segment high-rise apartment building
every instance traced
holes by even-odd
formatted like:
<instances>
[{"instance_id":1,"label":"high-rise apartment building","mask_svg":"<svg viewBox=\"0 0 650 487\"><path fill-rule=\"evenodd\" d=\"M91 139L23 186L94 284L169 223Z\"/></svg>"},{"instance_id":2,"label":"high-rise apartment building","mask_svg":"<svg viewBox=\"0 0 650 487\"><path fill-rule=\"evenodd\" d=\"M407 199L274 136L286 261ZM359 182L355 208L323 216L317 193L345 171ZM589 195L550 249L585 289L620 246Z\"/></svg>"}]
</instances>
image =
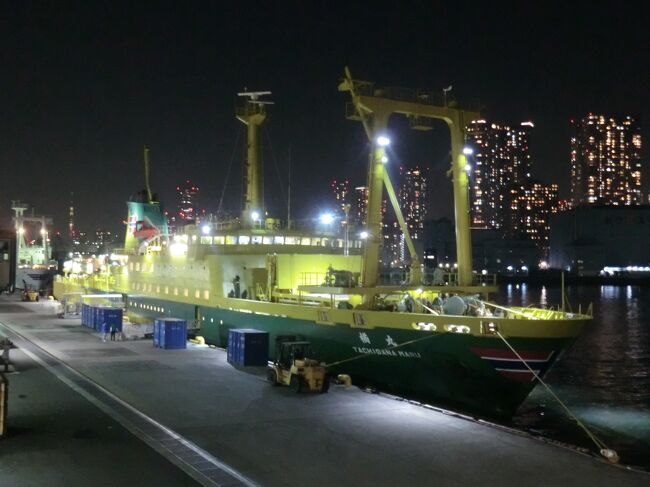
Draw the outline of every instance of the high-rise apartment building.
<instances>
[{"instance_id":1,"label":"high-rise apartment building","mask_svg":"<svg viewBox=\"0 0 650 487\"><path fill-rule=\"evenodd\" d=\"M524 183L530 178L531 164L529 141L531 131L534 126L531 122L523 122L517 127L489 122L485 120L476 120L467 125L465 137L467 144L473 149L473 153L469 158L470 172L471 226L484 228L501 229L508 224L509 217L507 188L511 185Z\"/></svg>"},{"instance_id":2,"label":"high-rise apartment building","mask_svg":"<svg viewBox=\"0 0 650 487\"><path fill-rule=\"evenodd\" d=\"M509 214L510 220L507 226L508 232L512 237L529 239L536 242L546 254L548 250L550 233L550 216L558 211L558 184L546 184L535 181L529 181L521 184L511 185L509 191Z\"/></svg>"},{"instance_id":3,"label":"high-rise apartment building","mask_svg":"<svg viewBox=\"0 0 650 487\"><path fill-rule=\"evenodd\" d=\"M571 121L573 132L571 140L571 198L573 206L585 204L622 206L643 204L641 188L641 127L638 120L630 116L615 116L590 113L581 119Z\"/></svg>"},{"instance_id":4,"label":"high-rise apartment building","mask_svg":"<svg viewBox=\"0 0 650 487\"><path fill-rule=\"evenodd\" d=\"M355 188L354 192L355 196L354 215L356 219L356 223L361 226L366 225L366 215L368 203L368 187L364 186L360 186Z\"/></svg>"},{"instance_id":5,"label":"high-rise apartment building","mask_svg":"<svg viewBox=\"0 0 650 487\"><path fill-rule=\"evenodd\" d=\"M424 227L424 221L427 215L428 175L428 169L418 166L411 168L400 167L401 185L397 195L400 206L410 234L413 240L421 239Z\"/></svg>"},{"instance_id":6,"label":"high-rise apartment building","mask_svg":"<svg viewBox=\"0 0 650 487\"><path fill-rule=\"evenodd\" d=\"M336 206L337 211L345 212L345 205L351 204L350 199L350 184L349 180L346 179L342 180L333 180L330 184L330 188L334 197L334 201Z\"/></svg>"},{"instance_id":7,"label":"high-rise apartment building","mask_svg":"<svg viewBox=\"0 0 650 487\"><path fill-rule=\"evenodd\" d=\"M200 189L187 179L185 183L176 187L179 199L178 208L178 218L182 221L195 221L198 212L196 199Z\"/></svg>"}]
</instances>

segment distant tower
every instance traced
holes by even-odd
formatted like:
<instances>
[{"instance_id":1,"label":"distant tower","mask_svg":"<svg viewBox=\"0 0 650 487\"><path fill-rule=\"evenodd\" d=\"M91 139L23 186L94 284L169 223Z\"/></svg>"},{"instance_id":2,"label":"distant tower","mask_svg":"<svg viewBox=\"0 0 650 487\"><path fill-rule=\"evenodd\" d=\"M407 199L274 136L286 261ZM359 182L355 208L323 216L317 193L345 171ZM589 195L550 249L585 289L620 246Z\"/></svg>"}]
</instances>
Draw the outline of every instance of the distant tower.
<instances>
[{"instance_id":1,"label":"distant tower","mask_svg":"<svg viewBox=\"0 0 650 487\"><path fill-rule=\"evenodd\" d=\"M355 188L355 209L354 214L359 225L366 225L366 216L368 201L368 190L367 186L360 186Z\"/></svg>"},{"instance_id":2,"label":"distant tower","mask_svg":"<svg viewBox=\"0 0 650 487\"><path fill-rule=\"evenodd\" d=\"M428 194L427 169L416 166L408 169L400 166L400 171L402 180L402 184L398 193L398 197L403 214L411 236L413 240L421 239L427 212L427 198Z\"/></svg>"},{"instance_id":3,"label":"distant tower","mask_svg":"<svg viewBox=\"0 0 650 487\"><path fill-rule=\"evenodd\" d=\"M69 218L69 236L73 238L74 238L76 232L74 220L75 216L74 201L74 194L72 191L70 194Z\"/></svg>"},{"instance_id":4,"label":"distant tower","mask_svg":"<svg viewBox=\"0 0 650 487\"><path fill-rule=\"evenodd\" d=\"M199 193L199 188L188 179L183 185L177 186L179 200L178 207L178 218L180 222L191 222L195 221L198 210L196 200Z\"/></svg>"},{"instance_id":5,"label":"distant tower","mask_svg":"<svg viewBox=\"0 0 650 487\"><path fill-rule=\"evenodd\" d=\"M334 197L335 202L337 209L345 213L345 205L350 203L350 185L349 180L345 179L346 180L333 180L330 184L330 188Z\"/></svg>"},{"instance_id":6,"label":"distant tower","mask_svg":"<svg viewBox=\"0 0 650 487\"><path fill-rule=\"evenodd\" d=\"M476 120L467 125L465 137L467 143L472 149L474 154L470 157L471 175L470 187L471 209L471 225L477 227L499 229L508 224L507 189L511 184L523 184L530 178L531 164L529 141L531 131L534 126L532 122L522 122L518 128L482 120Z\"/></svg>"},{"instance_id":7,"label":"distant tower","mask_svg":"<svg viewBox=\"0 0 650 487\"><path fill-rule=\"evenodd\" d=\"M607 115L589 114L579 120L572 120L571 124L574 132L571 141L571 198L573 206L584 204L613 205L614 206L643 204L641 188L641 126L638 120L628 116L618 117Z\"/></svg>"}]
</instances>

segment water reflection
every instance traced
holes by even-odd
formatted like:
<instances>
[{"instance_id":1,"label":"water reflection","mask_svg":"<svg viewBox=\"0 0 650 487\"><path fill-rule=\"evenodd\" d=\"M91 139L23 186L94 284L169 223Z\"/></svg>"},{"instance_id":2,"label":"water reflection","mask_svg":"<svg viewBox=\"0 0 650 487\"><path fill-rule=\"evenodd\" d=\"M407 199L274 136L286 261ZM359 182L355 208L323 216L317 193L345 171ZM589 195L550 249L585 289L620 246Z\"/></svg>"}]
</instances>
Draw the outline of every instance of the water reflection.
<instances>
[{"instance_id":1,"label":"water reflection","mask_svg":"<svg viewBox=\"0 0 650 487\"><path fill-rule=\"evenodd\" d=\"M569 306L577 311L579 302L585 307L590 302L594 302L594 317L574 345L555 365L548 375L547 380L558 394L571 408L584 413L595 422L600 434L622 455L623 461L650 466L650 428L639 428L639 421L650 419L650 287L628 286L570 286L565 289ZM589 441L573 422L567 420L545 391L538 386L521 408L514 422L520 426L539 430L554 438L593 448ZM557 306L561 301L561 287L528 285L515 293L509 285L499 297L509 305ZM617 415L626 416L626 420L606 422L606 418Z\"/></svg>"}]
</instances>

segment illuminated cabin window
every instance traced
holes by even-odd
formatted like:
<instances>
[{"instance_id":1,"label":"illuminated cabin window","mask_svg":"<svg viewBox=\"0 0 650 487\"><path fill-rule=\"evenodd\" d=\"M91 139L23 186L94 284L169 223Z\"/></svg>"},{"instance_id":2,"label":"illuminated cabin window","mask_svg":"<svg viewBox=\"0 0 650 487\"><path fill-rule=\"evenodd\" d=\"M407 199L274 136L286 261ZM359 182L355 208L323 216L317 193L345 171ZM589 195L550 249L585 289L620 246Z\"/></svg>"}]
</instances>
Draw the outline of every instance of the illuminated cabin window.
<instances>
[{"instance_id":1,"label":"illuminated cabin window","mask_svg":"<svg viewBox=\"0 0 650 487\"><path fill-rule=\"evenodd\" d=\"M150 265L149 272L153 272L154 270L154 265L152 262Z\"/></svg>"},{"instance_id":2,"label":"illuminated cabin window","mask_svg":"<svg viewBox=\"0 0 650 487\"><path fill-rule=\"evenodd\" d=\"M314 246L320 246L321 244L321 238L312 238L311 241L311 245Z\"/></svg>"},{"instance_id":3,"label":"illuminated cabin window","mask_svg":"<svg viewBox=\"0 0 650 487\"><path fill-rule=\"evenodd\" d=\"M288 245L299 245L299 237L294 237L288 236L286 237L285 238L285 244Z\"/></svg>"},{"instance_id":4,"label":"illuminated cabin window","mask_svg":"<svg viewBox=\"0 0 650 487\"><path fill-rule=\"evenodd\" d=\"M204 298L205 300L209 300L209 290L204 290Z\"/></svg>"},{"instance_id":5,"label":"illuminated cabin window","mask_svg":"<svg viewBox=\"0 0 650 487\"><path fill-rule=\"evenodd\" d=\"M342 248L344 244L343 240L341 239L337 239L336 241L337 247Z\"/></svg>"},{"instance_id":6,"label":"illuminated cabin window","mask_svg":"<svg viewBox=\"0 0 650 487\"><path fill-rule=\"evenodd\" d=\"M301 245L303 245L307 246L311 245L311 239L308 237L302 237L301 241Z\"/></svg>"},{"instance_id":7,"label":"illuminated cabin window","mask_svg":"<svg viewBox=\"0 0 650 487\"><path fill-rule=\"evenodd\" d=\"M228 245L235 245L237 242L237 237L235 236L226 236L225 239L225 244Z\"/></svg>"},{"instance_id":8,"label":"illuminated cabin window","mask_svg":"<svg viewBox=\"0 0 650 487\"><path fill-rule=\"evenodd\" d=\"M278 244L283 245L285 242L285 237L283 236L275 236L274 239L274 244Z\"/></svg>"},{"instance_id":9,"label":"illuminated cabin window","mask_svg":"<svg viewBox=\"0 0 650 487\"><path fill-rule=\"evenodd\" d=\"M133 284L133 288L134 290L138 290L138 283L134 282Z\"/></svg>"},{"instance_id":10,"label":"illuminated cabin window","mask_svg":"<svg viewBox=\"0 0 650 487\"><path fill-rule=\"evenodd\" d=\"M213 237L209 236L201 236L200 242L201 244L212 245L213 241Z\"/></svg>"},{"instance_id":11,"label":"illuminated cabin window","mask_svg":"<svg viewBox=\"0 0 650 487\"><path fill-rule=\"evenodd\" d=\"M136 271L140 271L140 264L139 262L135 264L135 269Z\"/></svg>"},{"instance_id":12,"label":"illuminated cabin window","mask_svg":"<svg viewBox=\"0 0 650 487\"><path fill-rule=\"evenodd\" d=\"M196 299L200 299L200 292L197 288L195 291L195 297Z\"/></svg>"},{"instance_id":13,"label":"illuminated cabin window","mask_svg":"<svg viewBox=\"0 0 650 487\"><path fill-rule=\"evenodd\" d=\"M164 291L165 294L169 294L169 287L167 286L165 286Z\"/></svg>"},{"instance_id":14,"label":"illuminated cabin window","mask_svg":"<svg viewBox=\"0 0 650 487\"><path fill-rule=\"evenodd\" d=\"M151 292L152 290L152 284L148 284L148 291Z\"/></svg>"},{"instance_id":15,"label":"illuminated cabin window","mask_svg":"<svg viewBox=\"0 0 650 487\"><path fill-rule=\"evenodd\" d=\"M272 237L268 236L264 236L263 239L263 244L266 245L271 245L272 243Z\"/></svg>"},{"instance_id":16,"label":"illuminated cabin window","mask_svg":"<svg viewBox=\"0 0 650 487\"><path fill-rule=\"evenodd\" d=\"M196 242L197 238L197 237L196 235L192 235L192 242Z\"/></svg>"},{"instance_id":17,"label":"illuminated cabin window","mask_svg":"<svg viewBox=\"0 0 650 487\"><path fill-rule=\"evenodd\" d=\"M156 293L160 293L160 287L158 284L156 287Z\"/></svg>"},{"instance_id":18,"label":"illuminated cabin window","mask_svg":"<svg viewBox=\"0 0 650 487\"><path fill-rule=\"evenodd\" d=\"M161 308L161 312L164 313L165 311L165 309L163 308Z\"/></svg>"},{"instance_id":19,"label":"illuminated cabin window","mask_svg":"<svg viewBox=\"0 0 650 487\"><path fill-rule=\"evenodd\" d=\"M189 296L189 291L186 287L184 290L184 296L187 297Z\"/></svg>"},{"instance_id":20,"label":"illuminated cabin window","mask_svg":"<svg viewBox=\"0 0 650 487\"><path fill-rule=\"evenodd\" d=\"M251 241L253 245L258 245L263 243L263 239L262 236L253 236Z\"/></svg>"},{"instance_id":21,"label":"illuminated cabin window","mask_svg":"<svg viewBox=\"0 0 650 487\"><path fill-rule=\"evenodd\" d=\"M329 246L329 239L327 238L322 238L321 245L327 247L325 246Z\"/></svg>"},{"instance_id":22,"label":"illuminated cabin window","mask_svg":"<svg viewBox=\"0 0 650 487\"><path fill-rule=\"evenodd\" d=\"M250 236L246 236L242 235L243 236L239 236L239 240L238 241L240 245L246 245L250 244Z\"/></svg>"},{"instance_id":23,"label":"illuminated cabin window","mask_svg":"<svg viewBox=\"0 0 650 487\"><path fill-rule=\"evenodd\" d=\"M129 264L129 270L133 271L134 269L134 264L135 263L131 262Z\"/></svg>"},{"instance_id":24,"label":"illuminated cabin window","mask_svg":"<svg viewBox=\"0 0 650 487\"><path fill-rule=\"evenodd\" d=\"M214 246L215 245L224 245L225 243L225 237L223 236L215 236L213 239Z\"/></svg>"},{"instance_id":25,"label":"illuminated cabin window","mask_svg":"<svg viewBox=\"0 0 650 487\"><path fill-rule=\"evenodd\" d=\"M176 296L178 296L178 288L175 287L173 290L173 294Z\"/></svg>"}]
</instances>

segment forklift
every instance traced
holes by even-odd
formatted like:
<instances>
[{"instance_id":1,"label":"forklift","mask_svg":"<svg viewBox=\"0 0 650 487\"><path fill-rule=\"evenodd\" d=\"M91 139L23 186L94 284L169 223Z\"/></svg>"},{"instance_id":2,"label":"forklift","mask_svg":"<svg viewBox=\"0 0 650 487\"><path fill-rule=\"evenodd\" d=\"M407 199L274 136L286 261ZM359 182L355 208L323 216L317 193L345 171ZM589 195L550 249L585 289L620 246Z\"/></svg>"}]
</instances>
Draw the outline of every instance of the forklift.
<instances>
[{"instance_id":1,"label":"forklift","mask_svg":"<svg viewBox=\"0 0 650 487\"><path fill-rule=\"evenodd\" d=\"M39 301L39 294L37 290L28 286L23 279L23 289L21 299L24 302L34 302Z\"/></svg>"},{"instance_id":2,"label":"forklift","mask_svg":"<svg viewBox=\"0 0 650 487\"><path fill-rule=\"evenodd\" d=\"M306 390L313 392L326 393L329 388L329 381L327 377L325 364L311 358L311 344L307 341L296 341L289 339L283 339L279 337L276 341L276 351L274 363L267 369L267 379L271 384L288 386L297 393Z\"/></svg>"}]
</instances>

